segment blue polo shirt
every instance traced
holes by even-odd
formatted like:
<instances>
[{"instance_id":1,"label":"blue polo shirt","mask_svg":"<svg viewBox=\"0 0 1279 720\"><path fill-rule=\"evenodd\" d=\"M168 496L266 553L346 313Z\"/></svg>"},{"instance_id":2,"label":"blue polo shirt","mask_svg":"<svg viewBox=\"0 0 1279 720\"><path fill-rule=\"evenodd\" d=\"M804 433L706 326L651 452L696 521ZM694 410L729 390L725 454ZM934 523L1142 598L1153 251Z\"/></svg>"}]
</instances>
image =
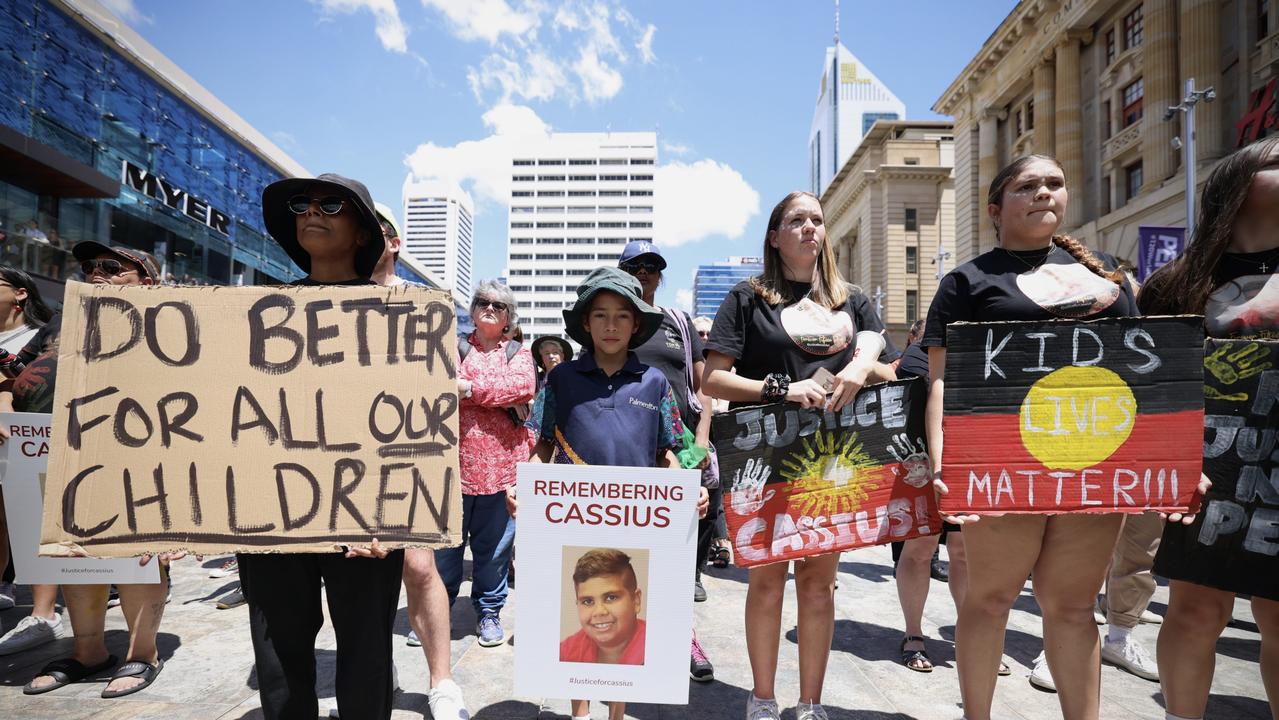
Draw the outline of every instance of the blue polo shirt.
<instances>
[{"instance_id":1,"label":"blue polo shirt","mask_svg":"<svg viewBox=\"0 0 1279 720\"><path fill-rule=\"evenodd\" d=\"M610 376L600 369L590 353L560 364L551 371L536 398L526 424L538 437L554 444L554 462L572 464L655 467L658 451L674 448L683 436L683 428L671 388L661 372L640 362L633 350L621 370Z\"/></svg>"}]
</instances>

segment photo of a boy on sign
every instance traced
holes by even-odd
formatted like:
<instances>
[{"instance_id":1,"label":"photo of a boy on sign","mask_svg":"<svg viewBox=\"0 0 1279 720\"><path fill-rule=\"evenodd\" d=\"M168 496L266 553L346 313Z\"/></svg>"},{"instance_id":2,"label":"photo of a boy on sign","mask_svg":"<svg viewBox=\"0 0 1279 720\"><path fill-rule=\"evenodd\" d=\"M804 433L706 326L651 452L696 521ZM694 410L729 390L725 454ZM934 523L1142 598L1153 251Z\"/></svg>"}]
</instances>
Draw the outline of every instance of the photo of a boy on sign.
<instances>
[{"instance_id":1,"label":"photo of a boy on sign","mask_svg":"<svg viewBox=\"0 0 1279 720\"><path fill-rule=\"evenodd\" d=\"M566 604L572 602L572 613L565 613L561 634L567 636L560 643L559 658L561 662L644 665L646 637L646 621L641 618L644 594L635 569L637 563L646 570L648 552L641 550L624 550L607 548L588 549L564 547L565 568L572 562L571 586L565 589Z\"/></svg>"}]
</instances>

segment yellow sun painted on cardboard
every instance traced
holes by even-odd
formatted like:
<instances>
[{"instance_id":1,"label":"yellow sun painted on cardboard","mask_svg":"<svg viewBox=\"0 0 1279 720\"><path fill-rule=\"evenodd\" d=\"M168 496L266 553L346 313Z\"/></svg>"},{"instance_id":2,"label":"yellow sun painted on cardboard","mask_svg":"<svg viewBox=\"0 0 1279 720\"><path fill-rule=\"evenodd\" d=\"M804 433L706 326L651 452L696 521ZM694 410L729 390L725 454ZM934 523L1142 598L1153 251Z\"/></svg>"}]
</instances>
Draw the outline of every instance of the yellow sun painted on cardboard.
<instances>
[{"instance_id":1,"label":"yellow sun painted on cardboard","mask_svg":"<svg viewBox=\"0 0 1279 720\"><path fill-rule=\"evenodd\" d=\"M1131 390L1119 375L1105 368L1067 366L1049 373L1032 385L1021 405L1019 423L1021 440L1029 453L1049 469L1078 470L1091 467L1107 459L1126 442L1133 429L1137 413L1136 401Z\"/></svg>"},{"instance_id":2,"label":"yellow sun painted on cardboard","mask_svg":"<svg viewBox=\"0 0 1279 720\"><path fill-rule=\"evenodd\" d=\"M812 517L854 512L869 498L869 491L879 487L884 469L867 454L855 433L847 433L841 441L836 432L819 432L812 437L804 439L801 451L793 453L781 463L781 476L791 483L790 505L802 514Z\"/></svg>"}]
</instances>

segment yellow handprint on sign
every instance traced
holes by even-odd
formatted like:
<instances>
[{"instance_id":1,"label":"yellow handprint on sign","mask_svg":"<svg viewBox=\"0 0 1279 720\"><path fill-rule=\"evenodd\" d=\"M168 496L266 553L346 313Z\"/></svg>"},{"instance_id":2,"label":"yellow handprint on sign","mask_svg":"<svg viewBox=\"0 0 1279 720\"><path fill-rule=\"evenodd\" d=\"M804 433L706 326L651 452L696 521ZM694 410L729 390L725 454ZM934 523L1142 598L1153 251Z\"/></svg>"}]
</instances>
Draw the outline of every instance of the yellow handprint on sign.
<instances>
[{"instance_id":1,"label":"yellow handprint on sign","mask_svg":"<svg viewBox=\"0 0 1279 720\"><path fill-rule=\"evenodd\" d=\"M1206 370L1224 384L1231 384L1257 375L1273 367L1273 363L1268 360L1270 352L1258 343L1252 342L1241 346L1237 345L1224 344L1205 357L1204 365Z\"/></svg>"}]
</instances>

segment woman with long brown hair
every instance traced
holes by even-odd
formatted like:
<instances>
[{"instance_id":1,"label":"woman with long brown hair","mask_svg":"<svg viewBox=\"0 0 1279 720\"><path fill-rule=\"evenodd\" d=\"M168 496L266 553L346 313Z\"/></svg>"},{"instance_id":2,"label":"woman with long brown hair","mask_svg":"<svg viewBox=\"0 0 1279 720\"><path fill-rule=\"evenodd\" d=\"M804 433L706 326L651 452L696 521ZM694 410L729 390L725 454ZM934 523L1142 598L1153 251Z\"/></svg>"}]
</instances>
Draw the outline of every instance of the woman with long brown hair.
<instances>
[{"instance_id":1,"label":"woman with long brown hair","mask_svg":"<svg viewBox=\"0 0 1279 720\"><path fill-rule=\"evenodd\" d=\"M1152 275L1139 297L1142 310L1149 314L1204 314L1206 333L1213 338L1279 338L1279 199L1279 138L1273 137L1247 146L1224 159L1207 179L1202 195L1202 209L1194 236L1184 253ZM1231 618L1236 592L1251 595L1251 611L1262 636L1260 668L1273 716L1279 718L1279 557L1272 539L1249 543L1249 522L1235 530L1201 534L1202 522L1188 526L1170 523L1165 528L1154 571L1170 579L1170 603L1157 643L1160 676L1168 718L1203 718L1213 678L1217 640ZM1264 451L1251 464L1273 480L1277 464ZM1249 503L1232 494L1231 499L1242 503L1248 518L1266 500L1255 496ZM1234 415L1233 398L1208 398L1222 401ZM1276 414L1273 406L1268 415L1273 431ZM1222 483L1236 478L1220 477ZM1238 415L1247 415L1247 405Z\"/></svg>"},{"instance_id":2,"label":"woman with long brown hair","mask_svg":"<svg viewBox=\"0 0 1279 720\"><path fill-rule=\"evenodd\" d=\"M1010 515L985 517L961 516L968 567L968 590L959 611L955 644L965 718L986 720L990 715L1009 611L1032 571L1035 594L1043 613L1045 647L1064 717L1073 720L1098 717L1100 646L1092 612L1123 519L1119 514ZM929 353L928 444L935 470L940 474L942 451L943 380L946 363L946 326L953 322L1027 321L1065 318L1123 317L1137 314L1133 295L1113 257L1094 253L1074 238L1057 234L1068 200L1064 170L1052 156L1033 155L1019 158L998 173L989 187L987 213L995 227L1000 245L947 274L940 283L929 312L923 342Z\"/></svg>"},{"instance_id":3,"label":"woman with long brown hair","mask_svg":"<svg viewBox=\"0 0 1279 720\"><path fill-rule=\"evenodd\" d=\"M734 286L720 307L706 345L704 392L738 406L789 401L806 408L826 406L836 413L849 403L863 385L896 377L888 364L897 354L882 338L883 325L865 294L844 281L835 264L833 251L827 240L822 209L817 197L807 192L792 192L776 205L769 218L763 251L764 273ZM839 555L835 553L795 561L795 584L799 607L798 640L801 691L795 720L826 720L821 694L834 628L834 581ZM744 716L749 720L776 720L779 716L774 686L781 629L781 609L789 562L778 563L750 568L745 620L747 647L754 683ZM748 515L760 509L758 504L734 500L725 511ZM812 379L821 369L835 374L829 388Z\"/></svg>"}]
</instances>

